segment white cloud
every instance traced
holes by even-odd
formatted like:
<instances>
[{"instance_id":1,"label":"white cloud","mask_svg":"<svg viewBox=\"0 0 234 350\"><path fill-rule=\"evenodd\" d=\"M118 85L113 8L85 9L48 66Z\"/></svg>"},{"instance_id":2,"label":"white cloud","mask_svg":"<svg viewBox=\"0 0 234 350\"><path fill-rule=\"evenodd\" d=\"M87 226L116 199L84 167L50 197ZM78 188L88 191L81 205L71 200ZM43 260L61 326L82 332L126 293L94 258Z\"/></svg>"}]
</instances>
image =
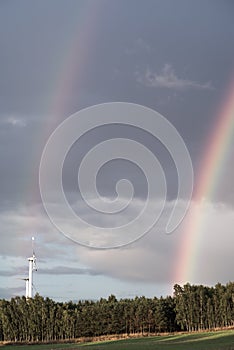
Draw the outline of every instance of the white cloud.
<instances>
[{"instance_id":1,"label":"white cloud","mask_svg":"<svg viewBox=\"0 0 234 350\"><path fill-rule=\"evenodd\" d=\"M12 115L12 116L5 117L2 119L2 123L7 124L13 127L18 127L22 128L27 126L27 123L25 119L20 117L17 117Z\"/></svg>"},{"instance_id":2,"label":"white cloud","mask_svg":"<svg viewBox=\"0 0 234 350\"><path fill-rule=\"evenodd\" d=\"M138 82L148 87L158 87L170 89L181 90L189 89L210 90L214 89L211 82L202 83L191 80L179 78L176 74L173 68L170 64L165 64L161 72L157 73L152 71L151 69L147 68L144 74L136 73L136 77Z\"/></svg>"}]
</instances>

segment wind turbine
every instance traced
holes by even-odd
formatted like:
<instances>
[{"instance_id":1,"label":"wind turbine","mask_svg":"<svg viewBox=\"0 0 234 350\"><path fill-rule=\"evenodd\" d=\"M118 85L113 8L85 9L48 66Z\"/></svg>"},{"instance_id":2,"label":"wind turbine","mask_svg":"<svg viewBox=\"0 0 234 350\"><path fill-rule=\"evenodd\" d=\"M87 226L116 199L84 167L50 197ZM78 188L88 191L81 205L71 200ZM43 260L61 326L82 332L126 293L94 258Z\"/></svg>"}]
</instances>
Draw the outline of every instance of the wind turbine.
<instances>
[{"instance_id":1,"label":"wind turbine","mask_svg":"<svg viewBox=\"0 0 234 350\"><path fill-rule=\"evenodd\" d=\"M28 278L23 279L26 281L26 298L32 298L33 296L33 272L36 271L37 271L36 262L36 258L34 250L34 242L35 238L33 236L32 239L32 256L28 258L29 266L29 271Z\"/></svg>"},{"instance_id":2,"label":"wind turbine","mask_svg":"<svg viewBox=\"0 0 234 350\"><path fill-rule=\"evenodd\" d=\"M27 299L28 297L28 288L29 278L27 277L25 278L17 278L20 280L25 281L26 286L26 290L25 295Z\"/></svg>"}]
</instances>

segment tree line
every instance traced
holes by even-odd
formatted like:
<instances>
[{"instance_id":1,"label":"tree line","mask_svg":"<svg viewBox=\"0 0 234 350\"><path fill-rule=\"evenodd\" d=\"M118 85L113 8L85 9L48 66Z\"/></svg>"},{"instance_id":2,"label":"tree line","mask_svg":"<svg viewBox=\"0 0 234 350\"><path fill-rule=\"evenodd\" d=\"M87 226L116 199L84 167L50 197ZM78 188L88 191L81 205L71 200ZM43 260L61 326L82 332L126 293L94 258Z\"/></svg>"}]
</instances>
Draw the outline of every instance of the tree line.
<instances>
[{"instance_id":1,"label":"tree line","mask_svg":"<svg viewBox=\"0 0 234 350\"><path fill-rule=\"evenodd\" d=\"M118 299L113 294L107 299L102 298L97 301L62 302L56 302L49 298L44 298L37 294L32 300L24 297L16 297L9 300L0 300L0 341L57 341L67 339L73 339L81 337L92 337L110 334L158 333L180 331L193 331L211 329L222 327L234 326L234 282L225 285L218 284L214 287L199 286L187 284L183 286L175 284L173 297L169 296L158 298L137 297L133 299Z\"/></svg>"}]
</instances>

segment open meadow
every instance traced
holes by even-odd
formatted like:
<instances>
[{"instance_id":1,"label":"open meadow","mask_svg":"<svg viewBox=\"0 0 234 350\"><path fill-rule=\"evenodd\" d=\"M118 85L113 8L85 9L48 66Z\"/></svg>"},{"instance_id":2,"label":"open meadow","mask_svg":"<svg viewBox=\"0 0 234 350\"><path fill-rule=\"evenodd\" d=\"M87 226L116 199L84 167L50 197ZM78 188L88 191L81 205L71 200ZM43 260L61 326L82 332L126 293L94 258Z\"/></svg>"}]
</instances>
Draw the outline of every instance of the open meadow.
<instances>
[{"instance_id":1,"label":"open meadow","mask_svg":"<svg viewBox=\"0 0 234 350\"><path fill-rule=\"evenodd\" d=\"M114 341L110 341L79 344L75 343L71 344L56 344L34 345L6 345L2 347L8 350L16 350L17 348L23 350L36 350L59 349L70 349L99 350L132 350L130 349L139 350L188 350L192 349L203 350L234 350L234 330L229 331L209 332L188 334L172 335L148 337L133 339L135 338Z\"/></svg>"}]
</instances>

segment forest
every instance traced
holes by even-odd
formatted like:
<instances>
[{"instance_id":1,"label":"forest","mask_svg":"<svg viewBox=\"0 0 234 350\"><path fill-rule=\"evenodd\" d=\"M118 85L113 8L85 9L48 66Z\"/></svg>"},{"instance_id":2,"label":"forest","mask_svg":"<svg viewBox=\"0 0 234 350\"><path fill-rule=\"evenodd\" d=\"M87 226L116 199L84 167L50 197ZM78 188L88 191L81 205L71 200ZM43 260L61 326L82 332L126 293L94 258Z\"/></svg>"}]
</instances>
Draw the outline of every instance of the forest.
<instances>
[{"instance_id":1,"label":"forest","mask_svg":"<svg viewBox=\"0 0 234 350\"><path fill-rule=\"evenodd\" d=\"M0 341L25 341L29 342L36 341L56 341L68 339L75 339L81 337L89 337L114 334L155 334L164 332L209 330L234 326L234 281L224 285L218 283L213 287L186 284L182 286L175 284L173 296L148 298L143 296L132 299L117 299L113 294L109 298L96 301L63 302L56 302L48 298L44 298L37 293L33 299L18 296L8 300L0 300Z\"/></svg>"}]
</instances>

